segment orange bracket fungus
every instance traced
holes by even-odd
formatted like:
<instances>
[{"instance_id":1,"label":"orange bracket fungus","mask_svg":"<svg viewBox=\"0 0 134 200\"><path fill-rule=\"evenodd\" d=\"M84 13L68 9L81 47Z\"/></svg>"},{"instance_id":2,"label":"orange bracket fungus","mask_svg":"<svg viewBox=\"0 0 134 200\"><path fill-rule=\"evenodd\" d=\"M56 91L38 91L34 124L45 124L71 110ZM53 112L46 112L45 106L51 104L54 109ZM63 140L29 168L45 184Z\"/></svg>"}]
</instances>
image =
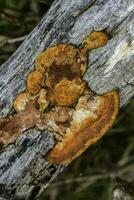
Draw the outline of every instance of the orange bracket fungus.
<instances>
[{"instance_id":1,"label":"orange bracket fungus","mask_svg":"<svg viewBox=\"0 0 134 200\"><path fill-rule=\"evenodd\" d=\"M27 129L35 127L43 131L45 128L53 130L54 135L56 136L57 142L53 149L50 150L45 157L46 160L53 163L67 164L80 155L91 145L101 138L113 124L118 113L119 105L119 97L117 91L112 91L102 95L98 95L91 91L82 77L86 70L88 61L87 57L90 50L104 46L108 40L108 35L104 32L96 32L94 31L83 40L80 49L70 44L61 44L50 47L38 55L35 61L35 69L28 76L26 84L26 91L23 92L16 97L13 102L14 112L11 116L0 120L0 142L4 144L8 144L14 141L18 135Z\"/></svg>"}]
</instances>

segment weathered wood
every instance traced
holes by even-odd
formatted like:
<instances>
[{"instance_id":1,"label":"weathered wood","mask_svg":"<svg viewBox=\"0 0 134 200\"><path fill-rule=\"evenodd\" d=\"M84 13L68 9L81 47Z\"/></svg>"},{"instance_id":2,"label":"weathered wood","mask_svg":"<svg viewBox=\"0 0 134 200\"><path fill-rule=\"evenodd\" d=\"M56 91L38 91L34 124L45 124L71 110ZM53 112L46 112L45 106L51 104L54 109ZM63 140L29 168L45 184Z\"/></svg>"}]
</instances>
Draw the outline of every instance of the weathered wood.
<instances>
[{"instance_id":1,"label":"weathered wood","mask_svg":"<svg viewBox=\"0 0 134 200\"><path fill-rule=\"evenodd\" d=\"M105 47L94 50L89 54L89 67L83 78L88 82L91 89L97 93L101 94L115 88L119 90L121 101L121 106L128 103L129 99L134 96L134 62L133 58L134 52L134 1L132 0L77 0L57 0L52 5L50 9L42 20L13 55L0 68L0 116L4 117L12 111L12 101L21 91L25 90L25 82L29 71L33 69L36 55L48 47L59 43L73 43L78 47L85 36L94 30L98 31L102 30L106 30L109 34L111 38ZM42 133L36 129L27 131L17 139L15 143L8 146L0 152L0 197L6 199L35 199L36 197L57 175L64 167L60 165L53 165L46 162L42 156L44 154L54 145L54 141L52 133L48 134L47 130Z\"/></svg>"}]
</instances>

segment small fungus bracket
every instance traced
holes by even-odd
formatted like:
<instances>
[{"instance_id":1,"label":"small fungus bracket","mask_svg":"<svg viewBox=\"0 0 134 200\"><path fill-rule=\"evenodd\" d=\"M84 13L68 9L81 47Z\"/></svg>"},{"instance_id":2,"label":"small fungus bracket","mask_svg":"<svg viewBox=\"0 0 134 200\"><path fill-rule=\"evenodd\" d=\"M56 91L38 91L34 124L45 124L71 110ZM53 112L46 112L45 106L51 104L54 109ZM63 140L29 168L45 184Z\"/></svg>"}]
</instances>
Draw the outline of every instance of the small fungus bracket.
<instances>
[{"instance_id":1,"label":"small fungus bracket","mask_svg":"<svg viewBox=\"0 0 134 200\"><path fill-rule=\"evenodd\" d=\"M82 44L83 48L78 48L70 44L61 44L51 47L50 47L38 55L35 61L35 70L29 73L26 84L26 91L21 93L15 98L13 103L14 109L14 113L8 118L0 119L0 141L4 144L8 144L14 141L18 135L22 133L27 129L38 127L40 130L49 129L53 131L58 141L52 150L51 149L45 157L49 162L65 164L69 163L78 156L82 154L88 147L102 137L112 125L116 118L119 107L119 97L117 91L112 91L100 96L90 91L86 83L82 78L82 77L86 70L88 61L87 55L90 50L104 46L108 40L108 35L104 32L95 32L95 31L86 37Z\"/></svg>"}]
</instances>

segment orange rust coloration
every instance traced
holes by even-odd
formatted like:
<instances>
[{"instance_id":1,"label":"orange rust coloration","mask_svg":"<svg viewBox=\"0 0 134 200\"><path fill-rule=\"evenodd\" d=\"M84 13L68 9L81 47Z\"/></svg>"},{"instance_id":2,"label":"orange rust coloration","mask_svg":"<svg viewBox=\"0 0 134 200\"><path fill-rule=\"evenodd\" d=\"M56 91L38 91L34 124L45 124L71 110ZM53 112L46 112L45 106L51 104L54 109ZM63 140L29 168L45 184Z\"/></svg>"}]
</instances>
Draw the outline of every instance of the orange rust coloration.
<instances>
[{"instance_id":1,"label":"orange rust coloration","mask_svg":"<svg viewBox=\"0 0 134 200\"><path fill-rule=\"evenodd\" d=\"M14 113L9 118L1 119L0 122L0 141L4 144L8 144L14 141L19 134L30 128L36 127L41 130L48 129L52 130L58 141L53 149L52 148L44 158L50 162L65 164L69 163L74 159L81 154L92 144L104 135L107 130L111 127L117 116L119 105L119 97L116 91L109 92L100 96L90 91L85 81L83 81L82 77L87 68L88 56L89 50L103 46L107 43L108 37L105 32L96 32L94 31L85 38L80 49L70 44L61 44L51 47L50 47L38 55L35 61L35 70L28 75L26 86L26 91L18 95L13 101Z\"/></svg>"},{"instance_id":2,"label":"orange rust coloration","mask_svg":"<svg viewBox=\"0 0 134 200\"><path fill-rule=\"evenodd\" d=\"M14 109L18 112L24 111L26 108L26 107L30 100L29 95L29 93L28 92L24 92L20 94L14 99L13 103Z\"/></svg>"},{"instance_id":3,"label":"orange rust coloration","mask_svg":"<svg viewBox=\"0 0 134 200\"><path fill-rule=\"evenodd\" d=\"M46 70L48 68L54 64L52 63L54 63L59 66L60 65L72 64L74 58L76 58L77 51L77 47L76 49L75 46L67 44L58 44L58 45L50 47L43 52L38 55L36 59L35 64L37 70L44 73Z\"/></svg>"},{"instance_id":4,"label":"orange rust coloration","mask_svg":"<svg viewBox=\"0 0 134 200\"><path fill-rule=\"evenodd\" d=\"M44 112L44 110L48 107L49 103L49 101L47 99L47 90L43 88L42 88L39 93L39 97L38 98L37 103L39 106L39 108L40 112Z\"/></svg>"},{"instance_id":5,"label":"orange rust coloration","mask_svg":"<svg viewBox=\"0 0 134 200\"><path fill-rule=\"evenodd\" d=\"M83 50L84 49L86 49L88 52L89 48L90 50L93 49L98 48L104 46L107 42L109 38L109 36L103 31L99 32L95 31L93 31L90 35L85 38L82 43L84 46Z\"/></svg>"},{"instance_id":6,"label":"orange rust coloration","mask_svg":"<svg viewBox=\"0 0 134 200\"><path fill-rule=\"evenodd\" d=\"M16 113L12 116L8 117L10 118L2 119L0 122L0 142L4 144L8 144L14 141L19 134L28 129L31 128L35 127L36 122L40 120L40 115L39 111L36 110L32 103L31 104L27 104L26 109L24 111Z\"/></svg>"},{"instance_id":7,"label":"orange rust coloration","mask_svg":"<svg viewBox=\"0 0 134 200\"><path fill-rule=\"evenodd\" d=\"M50 94L50 102L56 105L64 106L68 106L73 104L79 97L84 89L84 84L82 80L81 79L81 75L82 75L80 59L79 55L78 50L75 46L71 45L60 44L60 45L48 48L47 50L37 57L36 66L36 70L40 71L41 72L45 72L44 76L46 81L45 82ZM50 61L46 62L46 59ZM70 94L70 99L68 98L69 96ZM59 98L59 94L61 94L60 96Z\"/></svg>"},{"instance_id":8,"label":"orange rust coloration","mask_svg":"<svg viewBox=\"0 0 134 200\"><path fill-rule=\"evenodd\" d=\"M101 138L112 125L116 118L118 111L119 105L118 107L119 100L118 102L119 98L118 95L116 91L113 91L108 93L101 96L95 95L91 96L89 92L89 96L88 93L84 96L80 97L79 101L76 107L72 117L73 119L69 128L66 129L66 132L63 140L55 145L55 147L51 150L50 150L45 158L46 159L50 162L57 163L67 164L80 155L91 145Z\"/></svg>"},{"instance_id":9,"label":"orange rust coloration","mask_svg":"<svg viewBox=\"0 0 134 200\"><path fill-rule=\"evenodd\" d=\"M82 62L81 67L81 71L82 69L83 73L86 71L88 59L86 58L88 58L88 54L89 50L95 49L101 47L102 47L106 44L109 39L109 36L103 31L100 32L94 31L90 33L83 41L81 45L83 48L80 49L80 58Z\"/></svg>"},{"instance_id":10,"label":"orange rust coloration","mask_svg":"<svg viewBox=\"0 0 134 200\"><path fill-rule=\"evenodd\" d=\"M43 87L45 84L44 77L42 73L36 70L32 72L28 75L27 84L27 88L28 92L32 95L36 95L40 90L42 85Z\"/></svg>"},{"instance_id":11,"label":"orange rust coloration","mask_svg":"<svg viewBox=\"0 0 134 200\"><path fill-rule=\"evenodd\" d=\"M53 96L55 101L57 105L62 106L70 106L74 103L76 102L79 97L83 92L85 88L85 82L80 81L79 85L76 81L76 84L74 81L70 81L66 79L64 79L58 83L55 87L53 91Z\"/></svg>"}]
</instances>

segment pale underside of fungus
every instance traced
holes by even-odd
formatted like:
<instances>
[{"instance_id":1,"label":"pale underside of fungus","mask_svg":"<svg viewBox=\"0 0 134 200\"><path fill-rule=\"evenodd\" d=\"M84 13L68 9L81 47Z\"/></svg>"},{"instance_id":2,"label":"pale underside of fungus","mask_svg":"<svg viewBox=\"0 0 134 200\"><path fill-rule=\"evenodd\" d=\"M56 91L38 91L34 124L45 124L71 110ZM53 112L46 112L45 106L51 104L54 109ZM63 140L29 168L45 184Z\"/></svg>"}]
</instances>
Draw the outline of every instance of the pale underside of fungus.
<instances>
[{"instance_id":1,"label":"pale underside of fungus","mask_svg":"<svg viewBox=\"0 0 134 200\"><path fill-rule=\"evenodd\" d=\"M0 142L4 144L8 144L14 141L19 134L30 128L36 127L41 130L48 129L52 129L57 139L57 142L53 149L51 149L45 157L49 162L67 164L82 153L92 144L102 137L112 125L116 118L119 106L119 97L117 91L112 91L100 96L90 91L86 83L82 78L87 66L87 55L89 50L100 47L106 44L108 37L106 33L102 32L93 32L83 41L81 50L73 45L67 44L60 44L49 48L37 56L35 63L35 70L28 75L26 86L26 90L17 96L13 103L14 109L14 113L9 117L0 120Z\"/></svg>"}]
</instances>

